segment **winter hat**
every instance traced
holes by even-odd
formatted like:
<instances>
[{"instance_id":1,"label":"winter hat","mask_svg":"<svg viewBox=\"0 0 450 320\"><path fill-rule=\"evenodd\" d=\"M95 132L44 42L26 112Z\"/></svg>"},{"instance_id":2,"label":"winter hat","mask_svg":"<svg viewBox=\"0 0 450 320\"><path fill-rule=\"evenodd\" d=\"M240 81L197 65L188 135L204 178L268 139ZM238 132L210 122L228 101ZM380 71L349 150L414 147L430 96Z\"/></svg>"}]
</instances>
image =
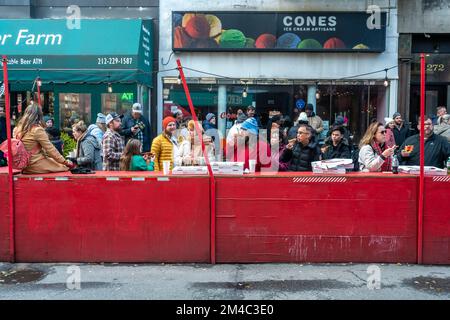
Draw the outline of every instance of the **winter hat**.
<instances>
[{"instance_id":1,"label":"winter hat","mask_svg":"<svg viewBox=\"0 0 450 320\"><path fill-rule=\"evenodd\" d=\"M305 112L301 112L298 118L298 121L303 121L308 122L308 118L306 113Z\"/></svg>"},{"instance_id":2,"label":"winter hat","mask_svg":"<svg viewBox=\"0 0 450 320\"><path fill-rule=\"evenodd\" d=\"M97 116L96 123L101 123L106 124L106 116L102 113L98 113Z\"/></svg>"},{"instance_id":3,"label":"winter hat","mask_svg":"<svg viewBox=\"0 0 450 320\"><path fill-rule=\"evenodd\" d=\"M183 113L180 109L176 109L173 113L174 118L175 117L179 114L183 115Z\"/></svg>"},{"instance_id":4,"label":"winter hat","mask_svg":"<svg viewBox=\"0 0 450 320\"><path fill-rule=\"evenodd\" d=\"M247 118L247 116L246 115L242 113L243 114L239 114L236 120L236 123L243 123Z\"/></svg>"},{"instance_id":5,"label":"winter hat","mask_svg":"<svg viewBox=\"0 0 450 320\"><path fill-rule=\"evenodd\" d=\"M394 119L389 117L386 117L385 119L384 117L385 125L387 125L392 122L394 122Z\"/></svg>"},{"instance_id":6,"label":"winter hat","mask_svg":"<svg viewBox=\"0 0 450 320\"><path fill-rule=\"evenodd\" d=\"M314 109L313 105L310 103L309 102L306 106L306 110L310 110L313 111Z\"/></svg>"},{"instance_id":7,"label":"winter hat","mask_svg":"<svg viewBox=\"0 0 450 320\"><path fill-rule=\"evenodd\" d=\"M165 130L169 123L173 122L176 123L176 119L170 116L166 117L163 120L163 130Z\"/></svg>"},{"instance_id":8,"label":"winter hat","mask_svg":"<svg viewBox=\"0 0 450 320\"><path fill-rule=\"evenodd\" d=\"M121 116L115 112L111 112L113 113L108 114L105 119L105 122L107 126L111 121L113 121L115 119L122 118L122 116Z\"/></svg>"},{"instance_id":9,"label":"winter hat","mask_svg":"<svg viewBox=\"0 0 450 320\"><path fill-rule=\"evenodd\" d=\"M208 113L206 116L206 120L209 121L216 116L212 113Z\"/></svg>"},{"instance_id":10,"label":"winter hat","mask_svg":"<svg viewBox=\"0 0 450 320\"><path fill-rule=\"evenodd\" d=\"M43 117L43 121L46 122L50 120L52 120L53 123L54 121L54 120L51 116L47 115Z\"/></svg>"},{"instance_id":11,"label":"winter hat","mask_svg":"<svg viewBox=\"0 0 450 320\"><path fill-rule=\"evenodd\" d=\"M252 117L247 119L242 123L241 128L242 129L247 130L251 133L255 135L259 134L258 133L258 127L257 122L255 118Z\"/></svg>"},{"instance_id":12,"label":"winter hat","mask_svg":"<svg viewBox=\"0 0 450 320\"><path fill-rule=\"evenodd\" d=\"M398 117L399 116L400 116L402 115L398 112L396 112L394 113L392 118L394 119Z\"/></svg>"},{"instance_id":13,"label":"winter hat","mask_svg":"<svg viewBox=\"0 0 450 320\"><path fill-rule=\"evenodd\" d=\"M140 103L134 103L132 107L132 112L140 113L141 114L143 113L143 109Z\"/></svg>"},{"instance_id":14,"label":"winter hat","mask_svg":"<svg viewBox=\"0 0 450 320\"><path fill-rule=\"evenodd\" d=\"M344 117L340 115L338 116L337 116L335 121L335 125L340 126L338 125L343 125L344 123Z\"/></svg>"}]
</instances>

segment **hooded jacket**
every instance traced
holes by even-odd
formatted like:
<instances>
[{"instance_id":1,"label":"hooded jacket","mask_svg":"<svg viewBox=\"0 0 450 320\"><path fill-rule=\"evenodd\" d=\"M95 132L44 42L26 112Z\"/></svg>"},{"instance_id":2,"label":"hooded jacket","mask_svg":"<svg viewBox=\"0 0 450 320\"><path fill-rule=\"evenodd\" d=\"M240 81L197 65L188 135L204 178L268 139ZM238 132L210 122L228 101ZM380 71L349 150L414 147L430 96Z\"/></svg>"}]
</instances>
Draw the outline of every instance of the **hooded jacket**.
<instances>
[{"instance_id":1,"label":"hooded jacket","mask_svg":"<svg viewBox=\"0 0 450 320\"><path fill-rule=\"evenodd\" d=\"M448 142L450 142L450 124L443 123L439 125L436 125L434 128L434 133L447 139Z\"/></svg>"},{"instance_id":2,"label":"hooded jacket","mask_svg":"<svg viewBox=\"0 0 450 320\"><path fill-rule=\"evenodd\" d=\"M79 167L88 168L95 171L99 171L102 170L102 165L101 148L97 140L93 135L86 133L80 140L77 144L77 163Z\"/></svg>"}]
</instances>

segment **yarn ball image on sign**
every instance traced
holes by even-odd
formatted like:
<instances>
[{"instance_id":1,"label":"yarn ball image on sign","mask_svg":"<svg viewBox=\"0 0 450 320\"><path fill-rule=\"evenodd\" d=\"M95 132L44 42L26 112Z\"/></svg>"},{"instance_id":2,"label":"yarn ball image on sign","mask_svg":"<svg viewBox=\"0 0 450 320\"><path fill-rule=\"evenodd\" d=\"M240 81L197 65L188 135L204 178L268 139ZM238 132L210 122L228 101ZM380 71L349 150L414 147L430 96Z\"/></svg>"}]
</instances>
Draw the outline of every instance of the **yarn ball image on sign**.
<instances>
[{"instance_id":1,"label":"yarn ball image on sign","mask_svg":"<svg viewBox=\"0 0 450 320\"><path fill-rule=\"evenodd\" d=\"M262 34L256 39L255 46L257 48L274 48L276 44L276 40L277 41L275 36L271 34Z\"/></svg>"},{"instance_id":2,"label":"yarn ball image on sign","mask_svg":"<svg viewBox=\"0 0 450 320\"><path fill-rule=\"evenodd\" d=\"M346 47L345 43L340 39L336 37L333 37L329 39L324 43L324 49L345 49Z\"/></svg>"},{"instance_id":3,"label":"yarn ball image on sign","mask_svg":"<svg viewBox=\"0 0 450 320\"><path fill-rule=\"evenodd\" d=\"M193 42L193 40L185 31L183 27L176 27L174 31L174 42L173 44L174 48L189 48Z\"/></svg>"},{"instance_id":4,"label":"yarn ball image on sign","mask_svg":"<svg viewBox=\"0 0 450 320\"><path fill-rule=\"evenodd\" d=\"M239 30L235 29L230 29L223 32L222 33L220 37L220 47L225 48L244 48L246 44L246 38L244 34Z\"/></svg>"},{"instance_id":5,"label":"yarn ball image on sign","mask_svg":"<svg viewBox=\"0 0 450 320\"><path fill-rule=\"evenodd\" d=\"M210 32L210 25L208 21L204 15L196 15L192 17L187 21L185 28L186 33L191 37L195 39L204 39L209 38Z\"/></svg>"},{"instance_id":6,"label":"yarn ball image on sign","mask_svg":"<svg viewBox=\"0 0 450 320\"><path fill-rule=\"evenodd\" d=\"M295 49L301 41L300 37L295 34L291 33L286 33L284 34L278 38L277 43L277 48L282 48Z\"/></svg>"},{"instance_id":7,"label":"yarn ball image on sign","mask_svg":"<svg viewBox=\"0 0 450 320\"><path fill-rule=\"evenodd\" d=\"M317 40L313 39L305 39L300 42L297 48L300 49L311 49L309 50L316 49L322 49L322 45Z\"/></svg>"}]
</instances>

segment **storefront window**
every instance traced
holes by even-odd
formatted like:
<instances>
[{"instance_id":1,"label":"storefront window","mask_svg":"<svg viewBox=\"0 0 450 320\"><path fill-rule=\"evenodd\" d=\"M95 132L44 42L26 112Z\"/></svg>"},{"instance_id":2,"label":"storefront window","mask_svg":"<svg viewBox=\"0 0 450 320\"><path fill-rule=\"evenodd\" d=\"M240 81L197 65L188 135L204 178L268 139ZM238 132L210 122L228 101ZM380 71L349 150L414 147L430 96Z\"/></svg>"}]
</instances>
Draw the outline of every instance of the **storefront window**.
<instances>
[{"instance_id":1,"label":"storefront window","mask_svg":"<svg viewBox=\"0 0 450 320\"><path fill-rule=\"evenodd\" d=\"M72 125L78 121L83 120L87 124L91 124L91 94L64 93L59 93L60 117L60 122L62 130L69 133L72 131Z\"/></svg>"},{"instance_id":2,"label":"storefront window","mask_svg":"<svg viewBox=\"0 0 450 320\"><path fill-rule=\"evenodd\" d=\"M356 142L361 138L371 121L385 117L387 113L386 98L386 88L375 81L371 81L369 90L369 81L359 81L353 84L318 84L316 95L316 114L322 118L325 130L320 139L325 138L328 129L335 121L337 116L341 115L346 118L348 127ZM227 101L226 106L226 112L231 121L227 121L226 129L230 129L240 108L245 114L248 105L255 105L262 127L266 127L271 116L275 114L280 114L285 116L294 117L293 111L295 106L304 108L308 102L308 88L316 84L308 84L272 85L260 84L262 85L226 84ZM190 92L197 115L200 120L204 120L207 114L211 112L217 115L218 107L219 85L215 84L189 84ZM186 97L182 86L175 83L164 83L163 97L164 101L164 117L170 115L175 109L181 109L187 118L191 116Z\"/></svg>"},{"instance_id":3,"label":"storefront window","mask_svg":"<svg viewBox=\"0 0 450 320\"><path fill-rule=\"evenodd\" d=\"M114 93L102 94L102 113L107 114L113 112L120 114L124 114L131 109L134 102L134 94L129 92L125 92L121 93Z\"/></svg>"}]
</instances>

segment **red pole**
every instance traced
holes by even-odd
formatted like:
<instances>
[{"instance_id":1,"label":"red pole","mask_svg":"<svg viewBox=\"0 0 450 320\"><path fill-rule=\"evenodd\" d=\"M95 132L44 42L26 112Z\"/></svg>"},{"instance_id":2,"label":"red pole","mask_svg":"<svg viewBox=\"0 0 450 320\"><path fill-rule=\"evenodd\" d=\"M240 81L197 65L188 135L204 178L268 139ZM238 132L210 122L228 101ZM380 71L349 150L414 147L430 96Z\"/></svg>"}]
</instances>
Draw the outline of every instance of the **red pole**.
<instances>
[{"instance_id":1,"label":"red pole","mask_svg":"<svg viewBox=\"0 0 450 320\"><path fill-rule=\"evenodd\" d=\"M14 181L13 177L12 160L12 155L9 151L7 156L8 166L9 192L9 208L10 228L9 232L10 244L9 250L10 254L10 261L14 263L15 257L14 230L14 197L13 193L14 189L13 185ZM8 150L12 150L11 147L11 119L10 100L9 85L8 81L7 58L8 57L4 56L2 58L3 67L4 89L5 98L6 118L7 136L7 140Z\"/></svg>"},{"instance_id":2,"label":"red pole","mask_svg":"<svg viewBox=\"0 0 450 320\"><path fill-rule=\"evenodd\" d=\"M418 263L422 265L423 257L423 221L424 199L424 137L425 95L425 54L422 53L420 56L421 64L421 72L420 95L420 167L419 190L418 227Z\"/></svg>"},{"instance_id":3,"label":"red pole","mask_svg":"<svg viewBox=\"0 0 450 320\"><path fill-rule=\"evenodd\" d=\"M208 169L208 173L210 178L211 188L210 198L211 204L211 213L210 222L211 232L210 236L211 244L211 251L210 255L211 263L214 264L216 263L215 248L216 248L215 237L216 239L215 232L215 182L214 177L210 163L207 155L205 151L205 147L202 133L198 124L198 119L194 109L193 104L189 90L181 64L180 59L177 59L177 63L184 90L186 95L191 114L195 123L195 129L200 139L203 154L204 154L206 164Z\"/></svg>"}]
</instances>

